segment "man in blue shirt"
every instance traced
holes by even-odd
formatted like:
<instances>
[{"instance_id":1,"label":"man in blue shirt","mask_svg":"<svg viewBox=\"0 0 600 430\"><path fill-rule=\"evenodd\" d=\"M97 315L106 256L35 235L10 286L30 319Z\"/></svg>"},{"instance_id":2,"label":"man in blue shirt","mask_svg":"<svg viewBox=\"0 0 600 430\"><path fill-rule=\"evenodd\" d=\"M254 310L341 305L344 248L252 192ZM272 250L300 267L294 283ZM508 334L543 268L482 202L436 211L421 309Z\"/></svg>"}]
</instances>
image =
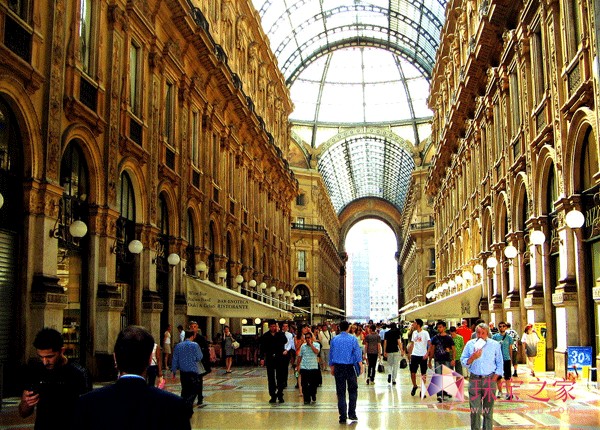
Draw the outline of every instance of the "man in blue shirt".
<instances>
[{"instance_id":1,"label":"man in blue shirt","mask_svg":"<svg viewBox=\"0 0 600 430\"><path fill-rule=\"evenodd\" d=\"M192 407L197 395L198 397L198 406L203 405L202 392L202 388L200 384L201 375L199 374L198 365L201 361L203 357L202 353L198 344L192 340L194 332L190 330L185 332L185 338L183 342L177 344L174 351L172 361L172 366L173 378L175 378L177 370L180 370L181 389L181 397Z\"/></svg>"},{"instance_id":2,"label":"man in blue shirt","mask_svg":"<svg viewBox=\"0 0 600 430\"><path fill-rule=\"evenodd\" d=\"M469 397L471 424L471 430L481 430L481 416L483 413L483 430L493 430L493 410L497 380L503 375L503 357L500 344L496 341L490 338L490 328L486 323L481 323L476 326L476 338L469 341L466 345L461 356L461 363L470 371L469 388Z\"/></svg>"},{"instance_id":3,"label":"man in blue shirt","mask_svg":"<svg viewBox=\"0 0 600 430\"><path fill-rule=\"evenodd\" d=\"M342 425L346 423L347 418L353 421L357 421L356 413L357 393L358 386L356 377L363 373L362 353L356 337L348 333L350 325L347 321L342 321L339 326L341 333L331 340L330 349L329 364L331 372L335 379L336 385L336 392L338 400L339 421ZM346 403L346 384L349 395L349 404ZM358 364L358 372L354 367Z\"/></svg>"}]
</instances>

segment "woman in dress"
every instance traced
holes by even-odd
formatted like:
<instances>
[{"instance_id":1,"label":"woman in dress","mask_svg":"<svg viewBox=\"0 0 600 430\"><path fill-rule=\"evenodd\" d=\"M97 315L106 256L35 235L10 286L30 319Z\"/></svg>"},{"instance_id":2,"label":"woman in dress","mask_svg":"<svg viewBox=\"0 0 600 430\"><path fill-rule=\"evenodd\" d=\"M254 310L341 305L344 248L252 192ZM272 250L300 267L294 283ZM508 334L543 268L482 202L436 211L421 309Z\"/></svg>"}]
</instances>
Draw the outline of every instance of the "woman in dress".
<instances>
[{"instance_id":1,"label":"woman in dress","mask_svg":"<svg viewBox=\"0 0 600 430\"><path fill-rule=\"evenodd\" d=\"M224 326L223 342L223 350L225 354L226 373L232 373L231 368L235 351L234 346L233 348L233 343L235 339L231 333L229 326Z\"/></svg>"},{"instance_id":2,"label":"woman in dress","mask_svg":"<svg viewBox=\"0 0 600 430\"><path fill-rule=\"evenodd\" d=\"M534 368L534 363L537 353L537 344L539 340L537 333L533 330L533 326L529 323L525 328L521 341L525 350L527 358L527 367L530 369L532 377L535 377Z\"/></svg>"}]
</instances>

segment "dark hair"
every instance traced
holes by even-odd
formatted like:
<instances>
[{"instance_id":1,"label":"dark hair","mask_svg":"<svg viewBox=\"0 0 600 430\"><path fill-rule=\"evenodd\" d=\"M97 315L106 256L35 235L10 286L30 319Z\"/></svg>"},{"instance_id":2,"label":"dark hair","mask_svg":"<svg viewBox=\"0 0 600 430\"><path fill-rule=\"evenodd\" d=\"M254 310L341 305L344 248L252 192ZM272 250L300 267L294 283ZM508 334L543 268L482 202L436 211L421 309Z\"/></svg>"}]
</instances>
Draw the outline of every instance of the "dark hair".
<instances>
[{"instance_id":1,"label":"dark hair","mask_svg":"<svg viewBox=\"0 0 600 430\"><path fill-rule=\"evenodd\" d=\"M397 326L395 322L392 322L389 327L390 327L390 329L394 330L398 327Z\"/></svg>"},{"instance_id":2,"label":"dark hair","mask_svg":"<svg viewBox=\"0 0 600 430\"><path fill-rule=\"evenodd\" d=\"M131 325L127 327L120 332L117 338L114 349L116 363L119 371L130 374L143 375L148 367L151 354L153 350L155 342L153 336L144 327Z\"/></svg>"},{"instance_id":3,"label":"dark hair","mask_svg":"<svg viewBox=\"0 0 600 430\"><path fill-rule=\"evenodd\" d=\"M50 349L54 352L60 351L64 345L62 334L55 329L46 327L40 330L37 334L34 340L33 345L36 349L41 350L46 350Z\"/></svg>"},{"instance_id":4,"label":"dark hair","mask_svg":"<svg viewBox=\"0 0 600 430\"><path fill-rule=\"evenodd\" d=\"M423 323L422 319L421 319L418 318L414 320L416 324L420 327L424 326L423 325Z\"/></svg>"},{"instance_id":5,"label":"dark hair","mask_svg":"<svg viewBox=\"0 0 600 430\"><path fill-rule=\"evenodd\" d=\"M451 326L449 330L451 332L456 332L457 330L455 326Z\"/></svg>"},{"instance_id":6,"label":"dark hair","mask_svg":"<svg viewBox=\"0 0 600 430\"><path fill-rule=\"evenodd\" d=\"M180 330L183 330L183 328L184 330L183 325L179 324L181 325L179 325L176 327Z\"/></svg>"},{"instance_id":7,"label":"dark hair","mask_svg":"<svg viewBox=\"0 0 600 430\"><path fill-rule=\"evenodd\" d=\"M376 327L377 328L375 324L371 324L370 328L372 331L376 331Z\"/></svg>"},{"instance_id":8,"label":"dark hair","mask_svg":"<svg viewBox=\"0 0 600 430\"><path fill-rule=\"evenodd\" d=\"M277 324L276 320L272 319L269 319L268 322L268 326L270 326L276 324Z\"/></svg>"},{"instance_id":9,"label":"dark hair","mask_svg":"<svg viewBox=\"0 0 600 430\"><path fill-rule=\"evenodd\" d=\"M345 320L340 322L339 327L340 331L343 332L347 331L350 325L348 321Z\"/></svg>"},{"instance_id":10,"label":"dark hair","mask_svg":"<svg viewBox=\"0 0 600 430\"><path fill-rule=\"evenodd\" d=\"M188 339L193 337L194 336L194 332L191 330L186 330L184 333L184 339Z\"/></svg>"},{"instance_id":11,"label":"dark hair","mask_svg":"<svg viewBox=\"0 0 600 430\"><path fill-rule=\"evenodd\" d=\"M441 326L446 327L446 322L444 321L440 321L442 320L438 321L436 324L436 327L440 325L443 325Z\"/></svg>"}]
</instances>

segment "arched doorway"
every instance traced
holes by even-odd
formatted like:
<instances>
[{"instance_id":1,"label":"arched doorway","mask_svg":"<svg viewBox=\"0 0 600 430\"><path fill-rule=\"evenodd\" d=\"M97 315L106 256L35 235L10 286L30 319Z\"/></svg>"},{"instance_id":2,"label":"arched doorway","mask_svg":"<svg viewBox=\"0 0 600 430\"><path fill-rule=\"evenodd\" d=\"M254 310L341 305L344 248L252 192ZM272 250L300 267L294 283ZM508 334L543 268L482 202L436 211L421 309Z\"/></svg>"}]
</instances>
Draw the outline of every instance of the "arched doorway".
<instances>
[{"instance_id":1,"label":"arched doorway","mask_svg":"<svg viewBox=\"0 0 600 430\"><path fill-rule=\"evenodd\" d=\"M88 201L89 193L88 170L85 159L77 141L73 141L68 144L61 161L60 184L63 190L56 227L54 233L58 240L58 255L57 270L58 282L66 291L68 303L63 315L63 334L65 338L65 355L71 359L78 361L84 366L91 357L93 346L90 341L93 337L89 325L89 311L88 274L89 248L88 235L79 238L72 235L71 226L77 221L81 221L88 225Z\"/></svg>"},{"instance_id":2,"label":"arched doorway","mask_svg":"<svg viewBox=\"0 0 600 430\"><path fill-rule=\"evenodd\" d=\"M22 239L23 225L22 217L23 211L22 203L23 199L23 160L21 136L15 116L9 107L0 96L0 193L3 198L3 205L0 209L0 369L3 380L2 388L5 394L12 394L16 391L17 361L17 349L15 332L17 321L16 309L20 308L19 303L19 297L24 293L16 286L20 285L18 273L19 266L17 262Z\"/></svg>"},{"instance_id":3,"label":"arched doorway","mask_svg":"<svg viewBox=\"0 0 600 430\"><path fill-rule=\"evenodd\" d=\"M128 244L135 239L136 221L136 216L135 197L132 182L127 172L122 172L120 178L120 184L118 192L118 207L120 214L116 226L116 241L114 249L116 256L116 282L121 290L124 301L124 307L121 313L121 329L131 324L139 324L135 317L135 308L136 304L135 295L135 255L130 252L128 248Z\"/></svg>"}]
</instances>

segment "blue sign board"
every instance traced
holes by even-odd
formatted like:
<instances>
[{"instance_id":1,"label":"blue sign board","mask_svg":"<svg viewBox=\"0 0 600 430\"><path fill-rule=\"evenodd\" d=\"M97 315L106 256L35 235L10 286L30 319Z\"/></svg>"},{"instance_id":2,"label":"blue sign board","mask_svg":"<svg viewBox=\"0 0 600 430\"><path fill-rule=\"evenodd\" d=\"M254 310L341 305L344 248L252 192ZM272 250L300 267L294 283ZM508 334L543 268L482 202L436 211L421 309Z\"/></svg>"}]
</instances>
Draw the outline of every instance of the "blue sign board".
<instances>
[{"instance_id":1,"label":"blue sign board","mask_svg":"<svg viewBox=\"0 0 600 430\"><path fill-rule=\"evenodd\" d=\"M567 348L568 364L568 370L575 368L580 369L584 366L592 366L592 346L570 346Z\"/></svg>"}]
</instances>

